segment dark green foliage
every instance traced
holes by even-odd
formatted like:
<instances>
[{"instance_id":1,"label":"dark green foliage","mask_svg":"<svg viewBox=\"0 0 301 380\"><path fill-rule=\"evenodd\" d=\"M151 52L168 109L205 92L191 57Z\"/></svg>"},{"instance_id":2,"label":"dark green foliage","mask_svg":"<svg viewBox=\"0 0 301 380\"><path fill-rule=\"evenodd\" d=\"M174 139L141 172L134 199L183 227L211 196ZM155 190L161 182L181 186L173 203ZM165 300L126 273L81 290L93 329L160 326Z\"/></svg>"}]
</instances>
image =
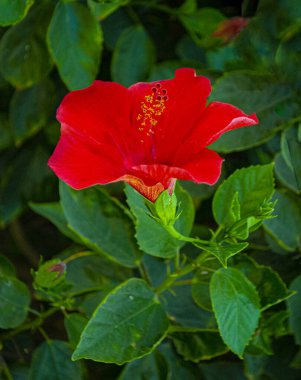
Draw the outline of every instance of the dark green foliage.
<instances>
[{"instance_id":1,"label":"dark green foliage","mask_svg":"<svg viewBox=\"0 0 301 380\"><path fill-rule=\"evenodd\" d=\"M94 379L117 380L296 380L301 378L301 203L300 199L301 187L301 5L299 0L217 1L176 0L0 0L0 350L0 379L42 380ZM59 182L46 163L59 138L59 126L55 118L56 107L68 91L86 87L96 79L116 81L127 87L137 82L173 78L175 68L192 67L212 81L213 89L210 99L233 104L247 113L256 113L260 124L226 133L210 147L225 158L221 180L213 187L186 182L176 185L174 194L163 193L156 204L150 203L128 185L119 184L76 191ZM240 16L249 18L248 26L227 40L213 36L223 21Z\"/></svg>"}]
</instances>

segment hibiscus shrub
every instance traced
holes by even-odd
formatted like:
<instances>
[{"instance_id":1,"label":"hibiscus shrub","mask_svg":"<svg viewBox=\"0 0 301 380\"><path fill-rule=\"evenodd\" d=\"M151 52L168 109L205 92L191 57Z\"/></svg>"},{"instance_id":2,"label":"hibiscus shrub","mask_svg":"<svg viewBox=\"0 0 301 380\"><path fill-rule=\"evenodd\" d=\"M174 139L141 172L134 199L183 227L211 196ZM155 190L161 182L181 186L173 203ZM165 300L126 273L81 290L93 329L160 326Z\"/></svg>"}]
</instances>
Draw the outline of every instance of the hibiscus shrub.
<instances>
[{"instance_id":1,"label":"hibiscus shrub","mask_svg":"<svg viewBox=\"0 0 301 380\"><path fill-rule=\"evenodd\" d=\"M300 87L301 5L299 0L222 1L184 0L173 1L121 0L0 0L0 164L1 170L0 205L1 245L0 266L0 378L40 380L80 379L241 380L296 380L301 378L301 201L301 106Z\"/></svg>"}]
</instances>

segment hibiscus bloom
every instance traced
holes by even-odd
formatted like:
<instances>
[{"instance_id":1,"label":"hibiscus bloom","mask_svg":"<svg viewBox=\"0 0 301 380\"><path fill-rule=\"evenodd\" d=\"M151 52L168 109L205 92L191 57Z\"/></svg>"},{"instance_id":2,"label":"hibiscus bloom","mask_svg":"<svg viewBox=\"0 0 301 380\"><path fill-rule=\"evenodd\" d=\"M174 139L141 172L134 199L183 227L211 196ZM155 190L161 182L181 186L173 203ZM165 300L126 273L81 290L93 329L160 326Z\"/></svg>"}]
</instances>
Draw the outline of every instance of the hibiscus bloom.
<instances>
[{"instance_id":1,"label":"hibiscus bloom","mask_svg":"<svg viewBox=\"0 0 301 380\"><path fill-rule=\"evenodd\" d=\"M225 132L241 127L257 124L258 120L255 114L249 116L230 104L213 102L206 106L206 100L212 89L209 80L203 76L196 76L193 69L184 68L176 71L174 79L147 83L138 83L128 88L113 82L96 81L87 88L71 92L65 96L57 112L57 118L61 124L61 136L54 152L49 161L49 165L59 178L75 189L81 189L99 184L104 184L124 180L152 202L166 189L172 192L176 179L186 180L213 185L220 178L222 159L215 151L205 148Z\"/></svg>"}]
</instances>

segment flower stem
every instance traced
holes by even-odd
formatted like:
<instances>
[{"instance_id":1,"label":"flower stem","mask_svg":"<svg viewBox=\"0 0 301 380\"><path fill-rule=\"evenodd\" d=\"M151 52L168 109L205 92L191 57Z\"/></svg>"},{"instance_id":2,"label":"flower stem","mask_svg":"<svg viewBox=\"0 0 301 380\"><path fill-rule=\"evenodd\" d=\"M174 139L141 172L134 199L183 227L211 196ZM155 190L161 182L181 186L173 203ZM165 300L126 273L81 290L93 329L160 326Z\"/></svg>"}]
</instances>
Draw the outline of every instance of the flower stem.
<instances>
[{"instance_id":1,"label":"flower stem","mask_svg":"<svg viewBox=\"0 0 301 380\"><path fill-rule=\"evenodd\" d=\"M169 234L178 240L193 243L198 243L207 244L208 246L209 242L207 241L196 238L193 238L185 236L178 232L173 226L169 225L165 225L164 227Z\"/></svg>"}]
</instances>

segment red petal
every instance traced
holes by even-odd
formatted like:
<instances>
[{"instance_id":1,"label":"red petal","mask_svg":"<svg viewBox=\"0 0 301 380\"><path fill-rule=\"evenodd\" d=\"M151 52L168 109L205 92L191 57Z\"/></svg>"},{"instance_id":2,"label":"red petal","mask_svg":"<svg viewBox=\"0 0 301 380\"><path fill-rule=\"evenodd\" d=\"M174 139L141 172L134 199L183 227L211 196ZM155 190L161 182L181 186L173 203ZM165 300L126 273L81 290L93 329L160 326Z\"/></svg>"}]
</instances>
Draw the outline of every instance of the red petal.
<instances>
[{"instance_id":1,"label":"red petal","mask_svg":"<svg viewBox=\"0 0 301 380\"><path fill-rule=\"evenodd\" d=\"M154 202L160 194L160 193L166 189L173 189L176 179L189 180L199 183L206 183L212 185L218 180L221 172L221 167L223 160L217 153L208 149L204 148L195 158L179 167L155 164L151 165L142 165L132 168L130 174L127 174L120 179L128 183L132 186L139 192L151 201Z\"/></svg>"},{"instance_id":2,"label":"red petal","mask_svg":"<svg viewBox=\"0 0 301 380\"><path fill-rule=\"evenodd\" d=\"M211 150L204 148L195 158L182 165L181 168L184 169L187 174L188 175L179 179L190 180L199 183L205 183L211 185L215 184L219 178L221 173L221 168L223 160L217 153Z\"/></svg>"},{"instance_id":3,"label":"red petal","mask_svg":"<svg viewBox=\"0 0 301 380\"><path fill-rule=\"evenodd\" d=\"M48 164L58 177L75 189L80 189L97 184L105 184L109 182L115 181L125 173L122 155L111 146L98 143L91 138L89 142L89 137L82 135L77 135L66 127L62 127L62 135L53 154L50 158Z\"/></svg>"},{"instance_id":4,"label":"red petal","mask_svg":"<svg viewBox=\"0 0 301 380\"><path fill-rule=\"evenodd\" d=\"M140 154L140 162L168 164L173 154L183 142L183 138L193 126L204 110L207 98L211 90L211 86L208 78L201 76L196 76L194 69L178 69L175 74L175 78L170 80L164 80L151 83L139 83L130 87L129 90L133 98L133 103L132 124L135 128L137 136L136 139L138 146L140 141L140 151L144 151L144 157L143 161ZM162 98L165 94L168 98L164 103L165 107L161 115L151 117L157 123L151 128L148 117L145 128L141 124L145 119L145 113L141 110L141 106L144 102L148 109L153 107L144 100L150 95L157 85L160 91L166 91L166 94L162 92L159 94ZM142 115L142 122L139 116Z\"/></svg>"},{"instance_id":5,"label":"red petal","mask_svg":"<svg viewBox=\"0 0 301 380\"><path fill-rule=\"evenodd\" d=\"M112 145L116 145L115 150L118 149L126 153L126 143L130 129L131 100L127 89L117 83L112 82L94 81L92 85L84 89L71 92L65 96L57 112L57 118L62 124L67 125L78 134L82 135L81 138L89 138L101 143ZM131 158L129 153L126 158ZM134 163L130 162L130 166Z\"/></svg>"},{"instance_id":6,"label":"red petal","mask_svg":"<svg viewBox=\"0 0 301 380\"><path fill-rule=\"evenodd\" d=\"M228 131L242 127L254 125L258 123L257 117L255 114L247 115L237 108L227 103L215 102L210 103L196 123L189 135L184 139L183 144L177 153L175 160L177 163L181 162L198 153L201 149L217 140L222 134Z\"/></svg>"}]
</instances>

